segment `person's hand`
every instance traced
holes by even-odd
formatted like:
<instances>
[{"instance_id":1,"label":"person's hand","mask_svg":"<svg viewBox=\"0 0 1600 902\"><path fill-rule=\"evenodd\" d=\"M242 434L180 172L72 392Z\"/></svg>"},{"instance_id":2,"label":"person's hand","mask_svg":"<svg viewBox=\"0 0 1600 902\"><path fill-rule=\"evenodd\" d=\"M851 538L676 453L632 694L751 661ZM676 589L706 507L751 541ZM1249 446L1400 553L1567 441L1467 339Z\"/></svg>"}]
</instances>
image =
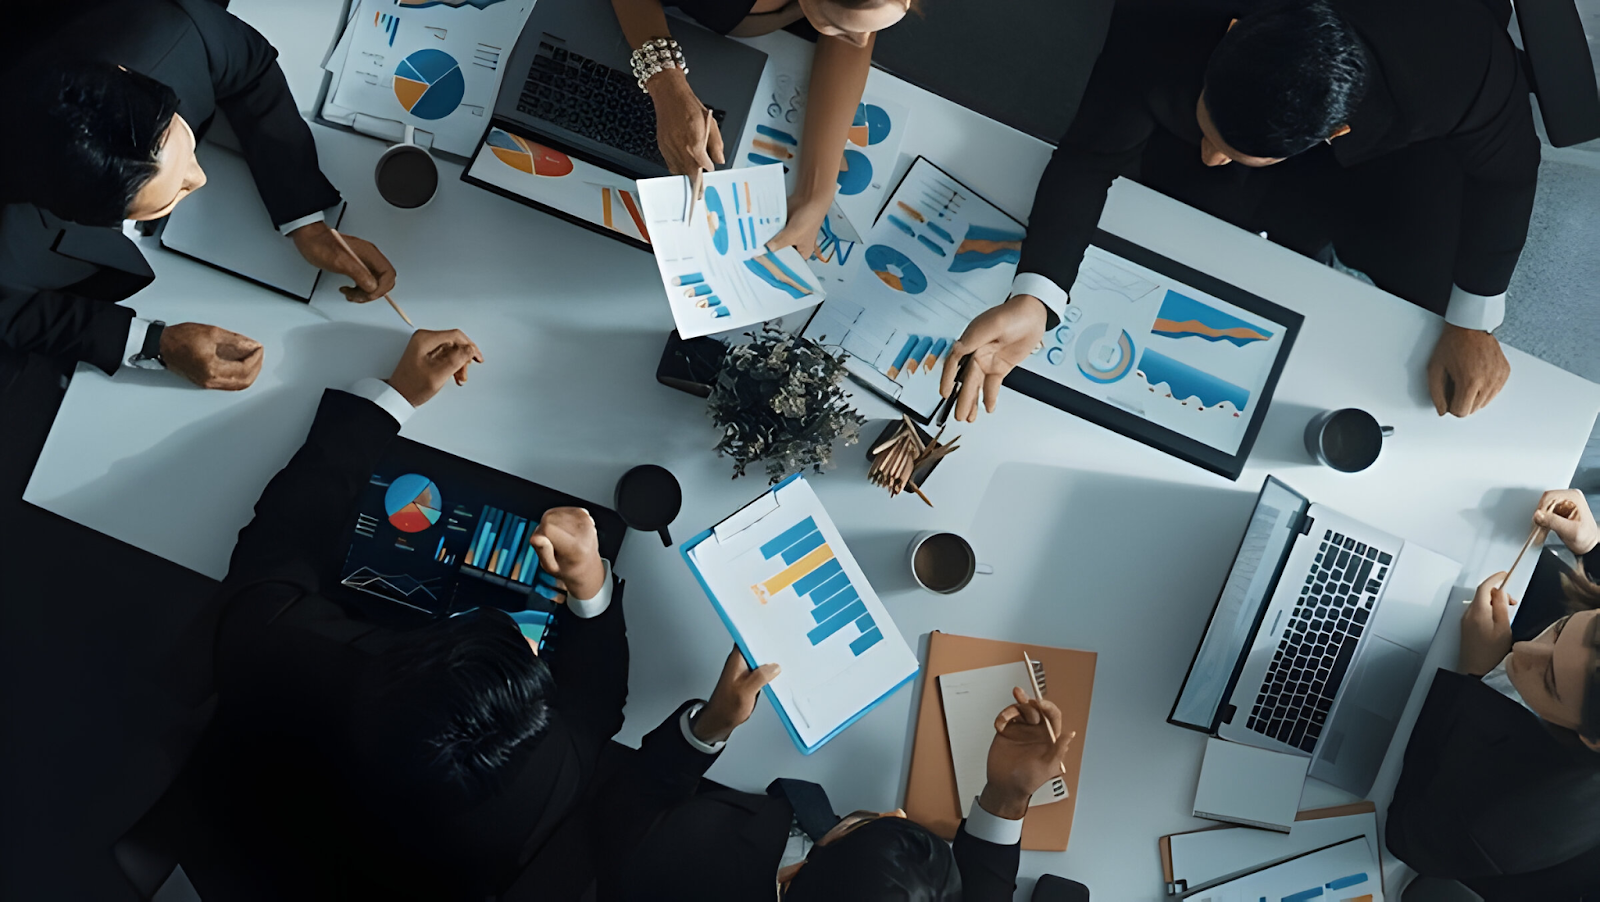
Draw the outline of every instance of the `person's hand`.
<instances>
[{"instance_id":1,"label":"person's hand","mask_svg":"<svg viewBox=\"0 0 1600 902\"><path fill-rule=\"evenodd\" d=\"M715 166L724 162L723 143L718 126L687 82L686 76L678 69L668 69L656 74L646 84L655 107L658 147L670 171L676 175L692 175L696 172L714 170Z\"/></svg>"},{"instance_id":2,"label":"person's hand","mask_svg":"<svg viewBox=\"0 0 1600 902\"><path fill-rule=\"evenodd\" d=\"M1586 498L1582 492L1575 489L1550 490L1543 494L1533 518L1534 525L1554 532L1574 555L1584 556L1600 544L1600 531Z\"/></svg>"},{"instance_id":3,"label":"person's hand","mask_svg":"<svg viewBox=\"0 0 1600 902\"><path fill-rule=\"evenodd\" d=\"M784 228L765 245L769 251L776 251L785 247L794 247L804 259L809 260L817 254L817 236L832 205L834 191L830 188L818 193L822 196L803 196L798 192L788 199L788 217Z\"/></svg>"},{"instance_id":4,"label":"person's hand","mask_svg":"<svg viewBox=\"0 0 1600 902\"><path fill-rule=\"evenodd\" d=\"M1478 587L1475 597L1462 617L1460 645L1460 672L1476 676L1482 676L1492 670L1510 653L1513 642L1511 628L1511 607L1517 604L1516 600L1497 588L1507 575L1504 571L1491 575Z\"/></svg>"},{"instance_id":5,"label":"person's hand","mask_svg":"<svg viewBox=\"0 0 1600 902\"><path fill-rule=\"evenodd\" d=\"M1449 413L1458 417L1466 417L1484 408L1499 394L1510 374L1510 366L1496 338L1487 332L1462 328L1446 323L1427 367L1429 390L1439 416Z\"/></svg>"},{"instance_id":6,"label":"person's hand","mask_svg":"<svg viewBox=\"0 0 1600 902\"><path fill-rule=\"evenodd\" d=\"M560 507L547 510L529 540L539 558L540 566L560 583L569 594L580 599L593 599L604 588L605 567L599 552L598 537L594 520L587 510L577 507Z\"/></svg>"},{"instance_id":7,"label":"person's hand","mask_svg":"<svg viewBox=\"0 0 1600 902\"><path fill-rule=\"evenodd\" d=\"M243 390L253 384L261 370L264 356L262 344L251 338L216 326L186 322L168 326L161 332L160 353L167 368L203 388L233 391Z\"/></svg>"},{"instance_id":8,"label":"person's hand","mask_svg":"<svg viewBox=\"0 0 1600 902\"><path fill-rule=\"evenodd\" d=\"M437 331L419 330L414 333L388 381L414 407L419 407L437 394L452 377L458 386L467 382L467 369L471 362L483 363L484 359L477 345L460 330Z\"/></svg>"},{"instance_id":9,"label":"person's hand","mask_svg":"<svg viewBox=\"0 0 1600 902\"><path fill-rule=\"evenodd\" d=\"M761 690L779 674L781 669L777 663L767 663L754 670L750 669L741 652L735 647L727 658L716 686L711 697L692 722L691 729L697 738L708 744L726 741L734 730L751 716Z\"/></svg>"},{"instance_id":10,"label":"person's hand","mask_svg":"<svg viewBox=\"0 0 1600 902\"><path fill-rule=\"evenodd\" d=\"M319 269L344 275L356 282L355 286L341 286L340 290L350 302L365 303L382 297L394 289L396 278L395 270L387 259L372 243L351 235L342 235L351 250L345 250L331 228L324 222L308 224L289 234L303 258Z\"/></svg>"},{"instance_id":11,"label":"person's hand","mask_svg":"<svg viewBox=\"0 0 1600 902\"><path fill-rule=\"evenodd\" d=\"M973 318L949 353L943 367L940 389L941 396L947 398L954 392L962 361L969 353L972 357L954 412L955 420L975 422L980 388L987 413L994 411L1004 377L1037 349L1043 337L1047 320L1045 306L1032 295L1017 295Z\"/></svg>"},{"instance_id":12,"label":"person's hand","mask_svg":"<svg viewBox=\"0 0 1600 902\"><path fill-rule=\"evenodd\" d=\"M1062 713L1055 704L1045 699L1031 699L1019 688L1013 688L1016 703L1004 709L995 720L996 735L991 744L987 760L987 782L979 798L979 804L988 812L1002 818L1017 820L1024 816L1033 793L1051 779L1062 774L1064 759L1077 732L1065 732ZM1053 729L1058 739L1051 741L1049 729Z\"/></svg>"}]
</instances>

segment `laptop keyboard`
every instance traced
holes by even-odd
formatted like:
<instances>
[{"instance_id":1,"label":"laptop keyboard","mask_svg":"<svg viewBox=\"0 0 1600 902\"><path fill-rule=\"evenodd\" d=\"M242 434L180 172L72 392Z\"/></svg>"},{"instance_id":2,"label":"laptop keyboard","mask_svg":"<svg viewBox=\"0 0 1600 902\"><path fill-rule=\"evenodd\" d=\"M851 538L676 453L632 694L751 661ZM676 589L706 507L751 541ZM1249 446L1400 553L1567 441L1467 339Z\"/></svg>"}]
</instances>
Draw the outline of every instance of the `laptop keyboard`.
<instances>
[{"instance_id":1,"label":"laptop keyboard","mask_svg":"<svg viewBox=\"0 0 1600 902\"><path fill-rule=\"evenodd\" d=\"M657 145L654 106L648 95L640 91L633 75L541 40L516 107L521 112L629 154L666 166ZM725 117L725 111L712 111L719 124Z\"/></svg>"},{"instance_id":2,"label":"laptop keyboard","mask_svg":"<svg viewBox=\"0 0 1600 902\"><path fill-rule=\"evenodd\" d=\"M1249 729L1310 753L1317 743L1379 593L1388 576L1393 554L1328 529L1246 724Z\"/></svg>"}]
</instances>

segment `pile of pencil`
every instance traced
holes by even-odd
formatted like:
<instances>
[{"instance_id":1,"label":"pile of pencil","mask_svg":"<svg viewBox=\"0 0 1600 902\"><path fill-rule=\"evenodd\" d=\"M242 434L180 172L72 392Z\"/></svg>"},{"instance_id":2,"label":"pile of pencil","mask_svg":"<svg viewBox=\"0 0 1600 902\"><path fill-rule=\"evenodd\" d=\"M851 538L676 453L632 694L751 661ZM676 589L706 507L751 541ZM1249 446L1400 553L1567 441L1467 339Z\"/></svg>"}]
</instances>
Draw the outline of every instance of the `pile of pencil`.
<instances>
[{"instance_id":1,"label":"pile of pencil","mask_svg":"<svg viewBox=\"0 0 1600 902\"><path fill-rule=\"evenodd\" d=\"M913 476L918 470L939 460L959 447L959 437L948 444L942 444L943 426L933 439L925 443L916 427L908 417L903 416L900 425L891 436L872 449L869 478L874 484L887 488L892 497L904 491L911 491L932 508L932 502L913 480Z\"/></svg>"}]
</instances>

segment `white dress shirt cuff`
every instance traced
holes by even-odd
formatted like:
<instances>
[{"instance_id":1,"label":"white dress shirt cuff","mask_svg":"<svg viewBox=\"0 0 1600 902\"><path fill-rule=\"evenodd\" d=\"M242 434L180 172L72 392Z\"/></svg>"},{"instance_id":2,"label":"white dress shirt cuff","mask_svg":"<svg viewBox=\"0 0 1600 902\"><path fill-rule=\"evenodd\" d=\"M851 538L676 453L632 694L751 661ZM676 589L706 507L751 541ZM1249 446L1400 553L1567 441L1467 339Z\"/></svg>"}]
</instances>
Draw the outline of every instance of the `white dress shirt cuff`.
<instances>
[{"instance_id":1,"label":"white dress shirt cuff","mask_svg":"<svg viewBox=\"0 0 1600 902\"><path fill-rule=\"evenodd\" d=\"M1008 299L1018 295L1030 295L1039 299L1058 319L1064 317L1069 300L1067 292L1047 277L1034 273L1019 273L1015 276Z\"/></svg>"},{"instance_id":2,"label":"white dress shirt cuff","mask_svg":"<svg viewBox=\"0 0 1600 902\"><path fill-rule=\"evenodd\" d=\"M371 401L391 415L403 427L415 410L402 394L382 380L370 377L361 380L349 389L350 393Z\"/></svg>"},{"instance_id":3,"label":"white dress shirt cuff","mask_svg":"<svg viewBox=\"0 0 1600 902\"><path fill-rule=\"evenodd\" d=\"M128 334L125 345L125 350L120 362L125 364L142 351L145 335L152 320L135 316L130 319Z\"/></svg>"},{"instance_id":4,"label":"white dress shirt cuff","mask_svg":"<svg viewBox=\"0 0 1600 902\"><path fill-rule=\"evenodd\" d=\"M604 613L611 603L613 582L610 563L602 558L604 577L601 589L591 599L578 599L569 592L566 603L569 609L580 619L590 619Z\"/></svg>"},{"instance_id":5,"label":"white dress shirt cuff","mask_svg":"<svg viewBox=\"0 0 1600 902\"><path fill-rule=\"evenodd\" d=\"M679 722L682 733L688 743L697 750L706 754L719 754L727 744L725 740L712 743L707 743L701 740L692 732L692 720L704 707L704 703L696 703L685 711Z\"/></svg>"},{"instance_id":6,"label":"white dress shirt cuff","mask_svg":"<svg viewBox=\"0 0 1600 902\"><path fill-rule=\"evenodd\" d=\"M325 215L323 211L319 211L286 223L278 227L280 234L287 236L296 230L304 226L325 221Z\"/></svg>"},{"instance_id":7,"label":"white dress shirt cuff","mask_svg":"<svg viewBox=\"0 0 1600 902\"><path fill-rule=\"evenodd\" d=\"M1016 845L1020 843L1024 821L1021 819L1013 820L1000 817L984 810L975 796L970 806L966 824L967 833L975 838L1000 845Z\"/></svg>"},{"instance_id":8,"label":"white dress shirt cuff","mask_svg":"<svg viewBox=\"0 0 1600 902\"><path fill-rule=\"evenodd\" d=\"M1469 293L1453 285L1445 316L1447 322L1460 328L1492 332L1503 322L1505 311L1505 293L1493 296L1483 296Z\"/></svg>"}]
</instances>

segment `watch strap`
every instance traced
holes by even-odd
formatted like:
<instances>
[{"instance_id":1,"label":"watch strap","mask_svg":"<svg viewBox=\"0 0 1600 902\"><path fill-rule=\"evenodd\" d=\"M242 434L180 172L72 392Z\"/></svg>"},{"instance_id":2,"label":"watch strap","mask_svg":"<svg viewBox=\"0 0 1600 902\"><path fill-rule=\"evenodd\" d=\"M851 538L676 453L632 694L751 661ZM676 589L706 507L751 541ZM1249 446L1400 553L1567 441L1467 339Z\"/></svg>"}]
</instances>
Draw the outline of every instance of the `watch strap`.
<instances>
[{"instance_id":1,"label":"watch strap","mask_svg":"<svg viewBox=\"0 0 1600 902\"><path fill-rule=\"evenodd\" d=\"M166 324L163 320L153 320L147 326L142 345L140 350L134 359L134 363L147 362L153 362L165 368L165 362L161 354L161 340Z\"/></svg>"}]
</instances>

